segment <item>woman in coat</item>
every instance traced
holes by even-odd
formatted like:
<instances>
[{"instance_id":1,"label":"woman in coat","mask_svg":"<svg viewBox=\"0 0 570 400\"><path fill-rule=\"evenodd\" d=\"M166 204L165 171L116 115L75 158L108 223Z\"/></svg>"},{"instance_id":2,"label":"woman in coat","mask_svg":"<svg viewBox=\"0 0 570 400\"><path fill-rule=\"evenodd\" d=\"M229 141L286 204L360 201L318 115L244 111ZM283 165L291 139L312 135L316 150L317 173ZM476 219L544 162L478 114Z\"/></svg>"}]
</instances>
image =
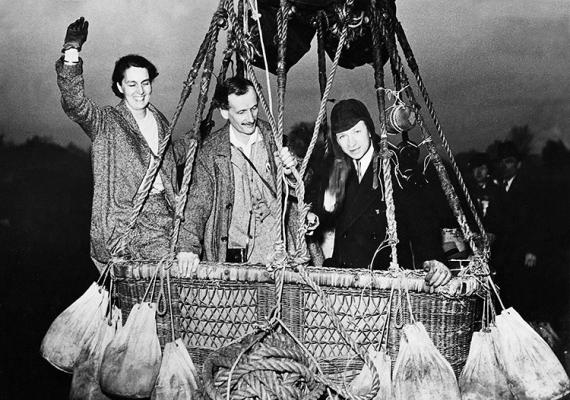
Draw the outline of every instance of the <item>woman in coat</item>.
<instances>
[{"instance_id":1,"label":"woman in coat","mask_svg":"<svg viewBox=\"0 0 570 400\"><path fill-rule=\"evenodd\" d=\"M114 256L124 256L136 259L159 259L168 254L172 227L175 196L177 189L175 151L172 145L168 147L150 193L133 229L128 233L128 223L133 207L133 200L148 168L151 158L157 155L158 147L168 128L168 121L150 102L153 81L158 74L155 66L145 58L137 55L127 55L117 60L112 77L112 91L120 100L119 105L101 107L84 94L83 63L78 54L87 38L88 22L81 18L68 27L63 48L64 55L56 63L57 80L63 109L70 119L78 123L92 141L92 162L94 178L94 187L91 224L91 256L99 270ZM184 146L177 146L178 158L183 160ZM120 244L121 238L127 232L126 251Z\"/></svg>"}]
</instances>

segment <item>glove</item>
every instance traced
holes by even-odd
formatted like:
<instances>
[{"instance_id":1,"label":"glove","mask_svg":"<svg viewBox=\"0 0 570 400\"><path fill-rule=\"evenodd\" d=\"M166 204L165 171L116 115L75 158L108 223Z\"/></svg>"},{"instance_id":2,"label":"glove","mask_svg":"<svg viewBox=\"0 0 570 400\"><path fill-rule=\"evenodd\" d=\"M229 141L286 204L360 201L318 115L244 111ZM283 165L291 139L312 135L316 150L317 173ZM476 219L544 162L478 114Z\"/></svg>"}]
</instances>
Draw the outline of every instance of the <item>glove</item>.
<instances>
[{"instance_id":1,"label":"glove","mask_svg":"<svg viewBox=\"0 0 570 400\"><path fill-rule=\"evenodd\" d=\"M88 28L89 23L85 20L83 16L72 23L68 26L62 50L64 52L69 49L76 49L80 51L82 46L85 42L87 40Z\"/></svg>"}]
</instances>

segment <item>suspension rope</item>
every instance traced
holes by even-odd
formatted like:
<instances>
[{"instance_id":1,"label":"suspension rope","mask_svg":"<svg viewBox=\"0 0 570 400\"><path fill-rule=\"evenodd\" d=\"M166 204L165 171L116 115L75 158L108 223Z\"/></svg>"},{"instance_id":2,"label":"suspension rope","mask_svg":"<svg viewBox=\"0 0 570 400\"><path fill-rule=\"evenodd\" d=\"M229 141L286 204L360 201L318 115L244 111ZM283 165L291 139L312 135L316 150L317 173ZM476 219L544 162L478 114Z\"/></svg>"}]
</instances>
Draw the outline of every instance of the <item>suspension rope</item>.
<instances>
[{"instance_id":1,"label":"suspension rope","mask_svg":"<svg viewBox=\"0 0 570 400\"><path fill-rule=\"evenodd\" d=\"M250 9L252 10L252 18L256 21L258 29L261 49L264 63L267 92L269 108L273 116L273 106L271 90L268 64L266 51L263 38L263 34L260 21L261 15L258 10L258 5L257 0L249 0Z\"/></svg>"},{"instance_id":2,"label":"suspension rope","mask_svg":"<svg viewBox=\"0 0 570 400\"><path fill-rule=\"evenodd\" d=\"M454 172L457 177L459 184L466 199L471 212L473 215L480 233L483 239L484 247L483 252L487 254L489 246L488 236L464 181L450 146L444 134L433 104L430 98L425 85L419 71L419 69L413 53L402 26L398 20L394 20L395 32L403 51L409 66L415 78L429 113L435 126L443 146L452 166Z\"/></svg>"},{"instance_id":3,"label":"suspension rope","mask_svg":"<svg viewBox=\"0 0 570 400\"><path fill-rule=\"evenodd\" d=\"M385 95L384 91L378 89L384 87L384 66L382 61L381 48L382 44L380 35L385 34L384 21L378 17L378 12L376 6L376 2L371 0L371 13L374 22L371 25L373 48L374 74L376 93L380 119L380 128L381 148L380 155L382 159L382 169L384 188L384 199L386 206L387 230L387 236L391 251L391 268L398 266L397 247L398 240L397 233L397 223L395 217L395 206L394 202L390 160L390 153L388 149L388 137L386 128Z\"/></svg>"},{"instance_id":4,"label":"suspension rope","mask_svg":"<svg viewBox=\"0 0 570 400\"><path fill-rule=\"evenodd\" d=\"M228 0L222 0L219 5L218 9L212 18L209 29L202 43L185 82L180 98L179 102L167 131L164 137L160 142L158 151L156 156L152 156L150 161L149 166L133 199L133 207L127 223L127 227L121 237L118 244L112 251L112 257L123 256L127 253L128 237L132 230L135 226L138 218L150 193L154 181L158 172L167 147L171 140L172 133L180 114L184 104L190 93L195 79L206 54L209 44L213 35L218 33L219 27L219 21L222 15L223 6L223 2Z\"/></svg>"},{"instance_id":5,"label":"suspension rope","mask_svg":"<svg viewBox=\"0 0 570 400\"><path fill-rule=\"evenodd\" d=\"M277 13L278 37L278 53L277 76L277 86L278 106L276 142L282 144L284 133L284 120L285 98L287 78L286 65L286 58L288 27L288 17L289 7L286 0L280 0L280 7ZM277 191L280 196L280 202L283 189L283 182L285 178L283 171L282 163L279 163L278 168ZM284 216L286 211L287 197L283 200L286 204L279 209ZM282 240L286 240L283 225L282 230Z\"/></svg>"},{"instance_id":6,"label":"suspension rope","mask_svg":"<svg viewBox=\"0 0 570 400\"><path fill-rule=\"evenodd\" d=\"M304 176L312 153L316 143L321 124L326 114L326 105L334 79L342 51L348 35L348 27L350 12L353 6L354 0L347 0L344 6L345 17L343 21L343 25L330 73L326 83L326 86L322 96L319 111L315 124L314 131L305 156L300 169L300 173L302 177Z\"/></svg>"},{"instance_id":7,"label":"suspension rope","mask_svg":"<svg viewBox=\"0 0 570 400\"><path fill-rule=\"evenodd\" d=\"M218 22L214 31L208 44L204 65L198 98L198 104L195 116L193 128L191 132L191 137L194 138L198 137L198 133L200 128L212 74L219 30L223 24ZM173 255L177 243L180 226L184 216L184 211L188 194L188 189L190 184L197 144L195 138L189 146L187 154L182 183L176 203L175 225L172 236L171 245L171 251Z\"/></svg>"},{"instance_id":8,"label":"suspension rope","mask_svg":"<svg viewBox=\"0 0 570 400\"><path fill-rule=\"evenodd\" d=\"M318 66L318 75L320 94L320 99L322 100L324 93L326 85L327 76L326 71L326 59L324 41L324 30L323 23L324 13L323 11L319 11L316 16L317 36L317 44ZM330 150L328 141L325 137L324 144L324 152L328 155ZM322 127L322 131L327 132L328 128L326 127L328 126L326 118L325 118L321 125ZM325 104L325 116L327 110Z\"/></svg>"},{"instance_id":9,"label":"suspension rope","mask_svg":"<svg viewBox=\"0 0 570 400\"><path fill-rule=\"evenodd\" d=\"M411 106L417 114L418 121L426 146L433 161L444 192L452 210L465 238L469 243L476 255L481 257L478 246L476 246L473 235L468 224L465 216L460 206L459 200L452 185L446 170L434 144L431 135L426 127L417 102L412 89L408 87L406 93L411 102ZM399 69L399 73L401 80L403 86L408 86L409 82L397 51L395 42L387 35L387 42L389 56L395 58L394 64Z\"/></svg>"}]
</instances>

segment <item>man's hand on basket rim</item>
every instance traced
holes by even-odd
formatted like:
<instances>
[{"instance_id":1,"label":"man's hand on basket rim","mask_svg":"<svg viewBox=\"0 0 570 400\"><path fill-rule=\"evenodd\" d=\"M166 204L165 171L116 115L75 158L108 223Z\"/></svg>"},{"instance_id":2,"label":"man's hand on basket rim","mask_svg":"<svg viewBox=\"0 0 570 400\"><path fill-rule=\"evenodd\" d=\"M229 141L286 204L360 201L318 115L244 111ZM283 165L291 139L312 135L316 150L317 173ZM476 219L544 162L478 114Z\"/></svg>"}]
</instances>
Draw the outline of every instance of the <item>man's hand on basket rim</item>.
<instances>
[{"instance_id":1,"label":"man's hand on basket rim","mask_svg":"<svg viewBox=\"0 0 570 400\"><path fill-rule=\"evenodd\" d=\"M179 252L177 255L178 265L181 276L186 277L190 276L194 273L198 266L200 259L198 255L194 253L190 252Z\"/></svg>"},{"instance_id":2,"label":"man's hand on basket rim","mask_svg":"<svg viewBox=\"0 0 570 400\"><path fill-rule=\"evenodd\" d=\"M444 285L449 282L452 276L451 272L447 266L441 262L436 260L428 260L423 263L423 268L427 273L425 280L428 285L434 288Z\"/></svg>"}]
</instances>

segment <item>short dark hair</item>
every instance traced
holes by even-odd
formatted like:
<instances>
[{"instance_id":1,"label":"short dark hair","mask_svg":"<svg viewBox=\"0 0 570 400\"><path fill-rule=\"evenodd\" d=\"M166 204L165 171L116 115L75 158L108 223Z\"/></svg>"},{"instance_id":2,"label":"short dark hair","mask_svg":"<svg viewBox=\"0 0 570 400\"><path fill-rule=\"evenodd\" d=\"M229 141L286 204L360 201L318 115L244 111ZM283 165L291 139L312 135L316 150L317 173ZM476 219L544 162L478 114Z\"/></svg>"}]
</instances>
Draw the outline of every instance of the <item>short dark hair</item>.
<instances>
[{"instance_id":1,"label":"short dark hair","mask_svg":"<svg viewBox=\"0 0 570 400\"><path fill-rule=\"evenodd\" d=\"M112 89L114 94L121 99L125 96L118 90L117 84L120 84L124 77L124 72L131 67L145 68L148 72L151 83L159 74L156 67L146 58L135 54L130 54L120 58L116 61L114 70L112 76Z\"/></svg>"},{"instance_id":2,"label":"short dark hair","mask_svg":"<svg viewBox=\"0 0 570 400\"><path fill-rule=\"evenodd\" d=\"M217 85L215 91L213 99L215 103L216 107L227 110L229 108L228 97L233 94L240 96L246 94L250 88L254 89L253 83L249 80L245 78L238 76L234 76Z\"/></svg>"}]
</instances>

